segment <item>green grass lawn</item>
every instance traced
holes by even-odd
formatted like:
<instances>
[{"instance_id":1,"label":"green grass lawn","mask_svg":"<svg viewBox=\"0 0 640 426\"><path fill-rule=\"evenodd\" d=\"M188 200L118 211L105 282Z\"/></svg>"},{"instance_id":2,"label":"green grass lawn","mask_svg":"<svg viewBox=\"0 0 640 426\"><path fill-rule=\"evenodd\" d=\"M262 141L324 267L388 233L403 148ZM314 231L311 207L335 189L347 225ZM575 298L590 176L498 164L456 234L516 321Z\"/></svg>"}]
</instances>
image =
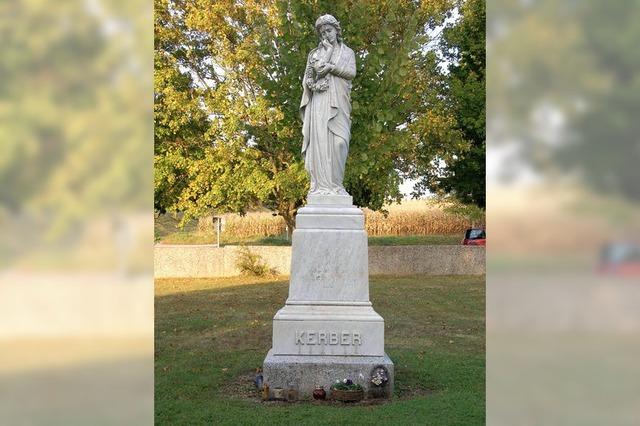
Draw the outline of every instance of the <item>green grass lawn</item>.
<instances>
[{"instance_id":1,"label":"green grass lawn","mask_svg":"<svg viewBox=\"0 0 640 426\"><path fill-rule=\"evenodd\" d=\"M217 236L214 234L210 234L184 231L186 232L174 232L166 235L160 238L156 238L156 242L164 244L217 244ZM253 237L247 238L235 238L222 235L220 241L221 246L230 245L247 245L270 246L287 246L291 245L291 241L284 236Z\"/></svg>"},{"instance_id":2,"label":"green grass lawn","mask_svg":"<svg viewBox=\"0 0 640 426\"><path fill-rule=\"evenodd\" d=\"M450 235L444 234L446 235L422 235L400 236L370 236L367 243L371 246L382 246L405 245L459 245L462 240L462 234L458 235L459 234Z\"/></svg>"},{"instance_id":3,"label":"green grass lawn","mask_svg":"<svg viewBox=\"0 0 640 426\"><path fill-rule=\"evenodd\" d=\"M271 345L272 316L283 305L288 293L287 279L230 278L218 279L165 279L156 281L155 330L155 403L156 423L169 425L222 424L385 424L481 425L485 420L485 294L484 277L415 276L372 278L370 288L374 308L385 318L385 349L395 364L395 396L390 402L373 405L340 405L336 403L300 402L292 403L262 402L251 382L255 368L260 366Z\"/></svg>"}]
</instances>

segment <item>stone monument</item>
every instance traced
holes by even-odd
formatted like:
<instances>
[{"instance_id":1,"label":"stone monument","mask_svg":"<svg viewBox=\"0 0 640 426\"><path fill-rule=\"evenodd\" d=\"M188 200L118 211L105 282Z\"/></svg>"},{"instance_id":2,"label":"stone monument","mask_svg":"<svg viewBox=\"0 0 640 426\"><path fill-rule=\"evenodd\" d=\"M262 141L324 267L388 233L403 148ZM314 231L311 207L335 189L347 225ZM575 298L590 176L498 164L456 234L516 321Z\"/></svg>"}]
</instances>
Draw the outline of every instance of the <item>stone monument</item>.
<instances>
[{"instance_id":1,"label":"stone monument","mask_svg":"<svg viewBox=\"0 0 640 426\"><path fill-rule=\"evenodd\" d=\"M375 312L369 299L368 264L368 245L363 212L352 204L352 198L342 186L350 138L350 100L351 82L356 72L354 52L342 41L340 24L332 15L322 15L316 22L315 27L322 41L309 53L303 81L303 95L300 108L303 121L303 142L302 151L311 183L306 205L298 211L295 230L292 237L292 260L289 293L285 306L276 313L273 322L272 348L265 358L263 367L264 383L271 388L296 389L300 398L310 398L314 388L322 385L327 392L335 381L348 378L361 385L365 391L373 390L372 375L381 368L387 371L388 382L384 386L384 395L391 396L393 388L393 363L384 351L384 319Z\"/></svg>"}]
</instances>

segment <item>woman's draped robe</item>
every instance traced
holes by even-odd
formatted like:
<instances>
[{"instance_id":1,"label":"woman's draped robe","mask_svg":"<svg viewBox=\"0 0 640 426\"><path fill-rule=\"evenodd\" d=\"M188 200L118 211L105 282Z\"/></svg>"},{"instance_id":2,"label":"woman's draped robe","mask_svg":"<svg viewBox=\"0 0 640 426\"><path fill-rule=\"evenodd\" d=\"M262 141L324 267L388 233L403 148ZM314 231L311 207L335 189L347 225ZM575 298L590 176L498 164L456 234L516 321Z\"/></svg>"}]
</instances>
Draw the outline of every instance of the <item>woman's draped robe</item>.
<instances>
[{"instance_id":1,"label":"woman's draped robe","mask_svg":"<svg viewBox=\"0 0 640 426\"><path fill-rule=\"evenodd\" d=\"M355 62L355 55L352 49L340 42L335 46L331 61L335 66L334 72L327 73L328 89L324 91L312 91L307 85L307 76L313 72L312 63L314 53L323 54L318 48L311 51L308 58L306 71L303 80L303 93L300 110L303 121L303 140L302 153L305 159L305 167L310 176L311 182L310 194L347 194L343 186L344 171L349 147L351 122L350 118L351 108L350 97L351 81L355 76L356 71Z\"/></svg>"}]
</instances>

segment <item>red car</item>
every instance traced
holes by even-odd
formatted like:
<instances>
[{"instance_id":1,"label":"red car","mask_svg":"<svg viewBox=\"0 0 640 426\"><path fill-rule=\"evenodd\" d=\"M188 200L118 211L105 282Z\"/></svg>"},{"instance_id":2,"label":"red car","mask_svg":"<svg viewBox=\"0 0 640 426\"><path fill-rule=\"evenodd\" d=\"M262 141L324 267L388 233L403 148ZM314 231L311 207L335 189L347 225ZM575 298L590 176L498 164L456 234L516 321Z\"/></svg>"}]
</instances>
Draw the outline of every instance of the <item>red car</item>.
<instances>
[{"instance_id":1,"label":"red car","mask_svg":"<svg viewBox=\"0 0 640 426\"><path fill-rule=\"evenodd\" d=\"M598 270L601 274L621 276L640 276L640 242L617 242L605 245L601 252Z\"/></svg>"},{"instance_id":2,"label":"red car","mask_svg":"<svg viewBox=\"0 0 640 426\"><path fill-rule=\"evenodd\" d=\"M486 246L486 232L484 228L472 228L466 230L464 238L462 241L462 245L471 245Z\"/></svg>"}]
</instances>

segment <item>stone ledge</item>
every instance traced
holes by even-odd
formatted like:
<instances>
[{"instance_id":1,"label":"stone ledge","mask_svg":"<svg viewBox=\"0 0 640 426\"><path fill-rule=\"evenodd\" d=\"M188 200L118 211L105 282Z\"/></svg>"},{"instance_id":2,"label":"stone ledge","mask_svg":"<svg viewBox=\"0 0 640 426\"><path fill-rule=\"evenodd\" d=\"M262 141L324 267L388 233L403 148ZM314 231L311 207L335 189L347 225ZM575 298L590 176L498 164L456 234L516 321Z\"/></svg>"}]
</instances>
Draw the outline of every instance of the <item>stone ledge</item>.
<instances>
[{"instance_id":1,"label":"stone ledge","mask_svg":"<svg viewBox=\"0 0 640 426\"><path fill-rule=\"evenodd\" d=\"M294 232L301 230L313 229L334 230L355 230L362 231L364 228L364 215L343 215L335 214L331 215L327 214L303 214L296 217L296 224L297 228Z\"/></svg>"},{"instance_id":2,"label":"stone ledge","mask_svg":"<svg viewBox=\"0 0 640 426\"><path fill-rule=\"evenodd\" d=\"M336 205L347 206L352 205L353 201L352 196L348 195L336 195L308 195L307 200L307 205Z\"/></svg>"},{"instance_id":3,"label":"stone ledge","mask_svg":"<svg viewBox=\"0 0 640 426\"><path fill-rule=\"evenodd\" d=\"M364 388L365 396L372 387L370 381L373 370L381 365L388 370L389 380L385 387L387 397L392 397L394 385L394 364L386 353L382 356L320 356L274 355L271 349L263 362L263 373L264 383L270 387L270 396L273 396L273 389L279 387L285 389L295 386L298 391L299 399L312 399L312 393L316 386L323 386L327 394L327 398L331 397L329 387L338 380L349 378Z\"/></svg>"}]
</instances>

